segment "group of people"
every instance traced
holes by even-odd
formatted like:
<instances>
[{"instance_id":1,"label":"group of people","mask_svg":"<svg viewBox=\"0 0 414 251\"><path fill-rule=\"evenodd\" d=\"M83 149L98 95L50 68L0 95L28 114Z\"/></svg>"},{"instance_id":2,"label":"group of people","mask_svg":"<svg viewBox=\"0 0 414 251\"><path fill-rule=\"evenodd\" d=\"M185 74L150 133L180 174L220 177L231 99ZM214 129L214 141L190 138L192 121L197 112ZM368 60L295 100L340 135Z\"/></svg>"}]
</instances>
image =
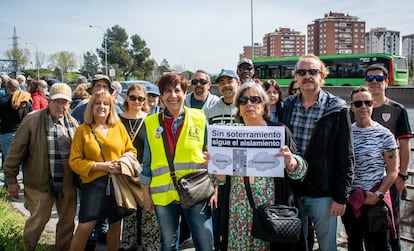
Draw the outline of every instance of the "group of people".
<instances>
[{"instance_id":1,"label":"group of people","mask_svg":"<svg viewBox=\"0 0 414 251\"><path fill-rule=\"evenodd\" d=\"M45 108L29 114L17 125L3 165L9 191L12 196L18 197L20 190L16 177L22 164L25 204L31 214L25 225L23 241L28 250L34 250L55 203L60 219L56 227L56 250L84 250L92 233L104 225L108 250L135 250L140 246L148 250L177 250L184 241L191 240L196 250L312 250L314 232L321 250L337 250L337 218L341 217L348 236L348 250L401 250L399 239L399 203L405 184L410 153L409 139L413 137L405 108L385 96L388 71L382 65L370 65L366 71L365 85L352 90L350 104L321 88L329 72L321 60L313 55L305 55L298 60L294 70L294 78L289 86L288 95L284 98L280 87L274 79L262 83L254 77L254 65L250 59L242 58L237 65L237 71L222 69L216 80L220 97L210 92L212 82L208 73L202 70L196 71L189 80L176 73L164 74L158 82L158 86L145 87L139 84L130 84L121 108L116 105L115 87L107 76L99 74L94 77L91 84L77 88L80 100L69 115L73 101L71 87L62 83L53 84L48 91ZM213 196L188 208L181 207L179 194L174 183L182 177L207 167L210 159L207 146L209 125L244 126L255 132L257 126L283 126L285 133L285 144L273 152L276 157L283 157L284 178L210 175L216 191ZM297 207L302 221L302 230L299 241L288 243L270 243L253 237L250 232L253 220L253 211L247 195L247 185L257 205L279 204ZM386 206L390 227L374 232L369 229L367 209L379 205ZM129 189L139 195L132 198L132 205L119 199L119 191ZM20 86L10 80L8 99L12 100ZM77 196L79 200L79 224L74 233ZM77 188L74 181L79 179L82 186ZM125 186L124 179L134 184Z\"/></svg>"}]
</instances>

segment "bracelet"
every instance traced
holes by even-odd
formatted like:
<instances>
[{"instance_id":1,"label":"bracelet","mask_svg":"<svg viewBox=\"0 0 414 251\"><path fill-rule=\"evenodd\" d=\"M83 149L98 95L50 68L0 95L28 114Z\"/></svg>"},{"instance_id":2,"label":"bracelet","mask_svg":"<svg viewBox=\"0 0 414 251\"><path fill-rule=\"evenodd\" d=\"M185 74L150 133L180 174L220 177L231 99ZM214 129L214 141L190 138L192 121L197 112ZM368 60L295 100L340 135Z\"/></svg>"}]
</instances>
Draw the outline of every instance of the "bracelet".
<instances>
[{"instance_id":1,"label":"bracelet","mask_svg":"<svg viewBox=\"0 0 414 251\"><path fill-rule=\"evenodd\" d=\"M402 179L406 181L407 180L409 179L409 175L407 174L398 173L398 176L402 178Z\"/></svg>"}]
</instances>

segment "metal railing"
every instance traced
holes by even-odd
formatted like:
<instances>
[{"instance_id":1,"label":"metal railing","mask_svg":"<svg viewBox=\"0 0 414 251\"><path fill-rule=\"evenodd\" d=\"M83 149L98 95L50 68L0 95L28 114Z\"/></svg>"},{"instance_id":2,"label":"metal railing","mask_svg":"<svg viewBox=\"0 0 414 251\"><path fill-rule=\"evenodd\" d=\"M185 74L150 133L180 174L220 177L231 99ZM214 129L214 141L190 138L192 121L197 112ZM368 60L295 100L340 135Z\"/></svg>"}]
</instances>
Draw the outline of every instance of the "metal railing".
<instances>
[{"instance_id":1,"label":"metal railing","mask_svg":"<svg viewBox=\"0 0 414 251\"><path fill-rule=\"evenodd\" d=\"M412 222L414 216L407 216L406 210L411 210L414 205L414 155L414 147L411 150L411 161L409 165L409 169L408 172L409 178L406 183L407 193L403 196L401 206L401 220L400 229L401 233L400 235L402 241L409 245L414 244L414 240L413 231L412 232L414 222Z\"/></svg>"}]
</instances>

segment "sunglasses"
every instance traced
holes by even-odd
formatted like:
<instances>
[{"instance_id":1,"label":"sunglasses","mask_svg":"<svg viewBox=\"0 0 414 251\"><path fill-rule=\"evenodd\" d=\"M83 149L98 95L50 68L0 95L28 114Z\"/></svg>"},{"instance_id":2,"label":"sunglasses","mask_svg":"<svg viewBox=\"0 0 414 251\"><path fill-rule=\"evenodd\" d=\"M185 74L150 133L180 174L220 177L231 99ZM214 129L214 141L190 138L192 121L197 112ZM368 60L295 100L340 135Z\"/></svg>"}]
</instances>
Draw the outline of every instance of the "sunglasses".
<instances>
[{"instance_id":1,"label":"sunglasses","mask_svg":"<svg viewBox=\"0 0 414 251\"><path fill-rule=\"evenodd\" d=\"M249 66L245 65L245 66L242 65L238 67L239 71L245 71L246 70L251 71L253 68L253 66L247 65Z\"/></svg>"},{"instance_id":2,"label":"sunglasses","mask_svg":"<svg viewBox=\"0 0 414 251\"><path fill-rule=\"evenodd\" d=\"M374 80L374 78L377 82L381 82L385 80L385 76L379 75L374 76L370 75L367 75L365 78L365 80L369 82L373 82Z\"/></svg>"},{"instance_id":3,"label":"sunglasses","mask_svg":"<svg viewBox=\"0 0 414 251\"><path fill-rule=\"evenodd\" d=\"M201 85L205 85L209 82L205 79L192 79L191 81L191 85L197 85L199 82Z\"/></svg>"},{"instance_id":4,"label":"sunglasses","mask_svg":"<svg viewBox=\"0 0 414 251\"><path fill-rule=\"evenodd\" d=\"M138 97L136 96L130 95L128 96L131 101L136 101L137 99L140 103L141 102L145 101L146 98L142 96L138 96Z\"/></svg>"},{"instance_id":5,"label":"sunglasses","mask_svg":"<svg viewBox=\"0 0 414 251\"><path fill-rule=\"evenodd\" d=\"M307 70L303 69L299 69L294 72L300 76L305 76L307 72L308 73L310 74L308 75L315 76L322 71L318 70L319 69L311 69Z\"/></svg>"},{"instance_id":6,"label":"sunglasses","mask_svg":"<svg viewBox=\"0 0 414 251\"><path fill-rule=\"evenodd\" d=\"M373 101L371 100L366 100L362 101L353 101L352 103L356 108L360 108L364 103L366 107L371 107L373 105Z\"/></svg>"},{"instance_id":7,"label":"sunglasses","mask_svg":"<svg viewBox=\"0 0 414 251\"><path fill-rule=\"evenodd\" d=\"M262 100L260 96L249 96L251 97L241 96L243 97L239 97L238 100L239 104L244 105L246 105L250 100L251 104L258 104L262 102Z\"/></svg>"}]
</instances>

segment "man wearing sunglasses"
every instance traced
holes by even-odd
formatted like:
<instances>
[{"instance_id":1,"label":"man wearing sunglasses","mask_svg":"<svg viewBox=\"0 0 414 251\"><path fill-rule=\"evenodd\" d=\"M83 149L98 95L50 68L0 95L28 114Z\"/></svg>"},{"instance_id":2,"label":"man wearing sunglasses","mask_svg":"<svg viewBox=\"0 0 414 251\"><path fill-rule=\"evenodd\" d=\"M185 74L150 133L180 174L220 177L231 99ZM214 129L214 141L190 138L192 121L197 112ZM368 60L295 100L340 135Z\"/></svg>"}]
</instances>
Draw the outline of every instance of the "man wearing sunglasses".
<instances>
[{"instance_id":1,"label":"man wearing sunglasses","mask_svg":"<svg viewBox=\"0 0 414 251\"><path fill-rule=\"evenodd\" d=\"M397 234L391 241L392 250L397 251L401 250L399 230L400 212L400 206L401 196L405 188L405 183L408 178L408 166L410 159L410 148L411 150L410 140L413 136L410 126L407 112L405 107L399 103L386 97L385 92L388 85L388 70L380 64L375 64L368 66L365 72L365 84L373 95L374 107L372 115L372 119L390 130L396 138L399 146L400 164L398 177L390 189L390 193L393 207L394 220L396 225Z\"/></svg>"},{"instance_id":2,"label":"man wearing sunglasses","mask_svg":"<svg viewBox=\"0 0 414 251\"><path fill-rule=\"evenodd\" d=\"M254 65L251 59L245 58L241 58L237 64L237 74L242 84L247 80L252 80L256 83L260 85L262 85L261 81L259 79L255 78L254 79L255 72Z\"/></svg>"},{"instance_id":3,"label":"man wearing sunglasses","mask_svg":"<svg viewBox=\"0 0 414 251\"><path fill-rule=\"evenodd\" d=\"M216 80L216 84L218 84L218 89L221 96L219 102L209 109L205 111L206 117L209 125L221 125L232 126L241 125L236 121L235 117L238 111L237 107L234 104L236 95L240 85L239 79L236 73L232 70L227 70L223 69L219 74ZM228 200L228 192L222 184L216 180L215 183L215 189L217 189L218 197L217 207L213 207L213 230L215 250L227 250L227 233L226 229L227 225L223 218L222 211L223 206L226 200Z\"/></svg>"},{"instance_id":4,"label":"man wearing sunglasses","mask_svg":"<svg viewBox=\"0 0 414 251\"><path fill-rule=\"evenodd\" d=\"M309 220L313 223L319 246L321 250L337 250L336 238L337 226L337 217L343 215L345 211L345 204L350 194L354 165L353 145L348 107L344 100L321 89L325 78L329 73L323 62L317 57L313 55L307 55L299 59L294 70L294 76L300 88L300 94L290 96L285 100L282 121L290 128L296 141L300 155L308 162L308 171L302 183L290 183L298 199L302 222L302 228L304 236L308 236L308 228ZM305 247L301 250L312 250L312 247Z\"/></svg>"},{"instance_id":5,"label":"man wearing sunglasses","mask_svg":"<svg viewBox=\"0 0 414 251\"><path fill-rule=\"evenodd\" d=\"M210 77L208 73L202 70L197 70L192 76L190 81L193 92L187 94L184 105L188 107L193 108L201 109L205 111L214 105L219 101L219 97L213 94L209 91L211 86L211 82Z\"/></svg>"}]
</instances>

